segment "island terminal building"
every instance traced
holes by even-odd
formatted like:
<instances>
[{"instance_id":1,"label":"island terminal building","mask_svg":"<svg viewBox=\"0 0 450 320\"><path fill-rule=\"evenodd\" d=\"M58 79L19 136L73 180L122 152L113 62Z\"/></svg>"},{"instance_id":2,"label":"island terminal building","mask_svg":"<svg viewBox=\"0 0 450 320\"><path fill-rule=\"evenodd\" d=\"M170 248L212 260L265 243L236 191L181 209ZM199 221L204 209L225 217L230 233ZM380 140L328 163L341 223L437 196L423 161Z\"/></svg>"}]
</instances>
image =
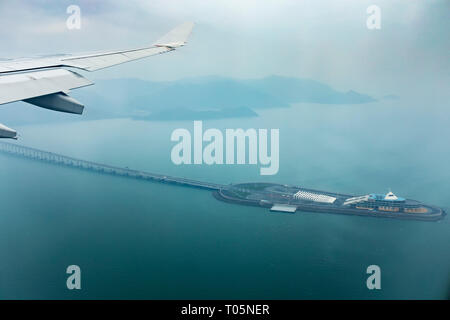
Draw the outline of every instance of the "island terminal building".
<instances>
[{"instance_id":1,"label":"island terminal building","mask_svg":"<svg viewBox=\"0 0 450 320\"><path fill-rule=\"evenodd\" d=\"M294 213L297 211L335 213L354 215L423 220L437 220L441 219L445 216L445 212L440 208L433 206L424 204L419 201L398 197L391 191L385 194L377 194L373 193L365 195L356 196L345 194L335 193L279 184L267 183L246 183L242 184L231 185L215 192L215 197L220 200L242 204L261 206L269 208L273 212L279 212Z\"/></svg>"}]
</instances>

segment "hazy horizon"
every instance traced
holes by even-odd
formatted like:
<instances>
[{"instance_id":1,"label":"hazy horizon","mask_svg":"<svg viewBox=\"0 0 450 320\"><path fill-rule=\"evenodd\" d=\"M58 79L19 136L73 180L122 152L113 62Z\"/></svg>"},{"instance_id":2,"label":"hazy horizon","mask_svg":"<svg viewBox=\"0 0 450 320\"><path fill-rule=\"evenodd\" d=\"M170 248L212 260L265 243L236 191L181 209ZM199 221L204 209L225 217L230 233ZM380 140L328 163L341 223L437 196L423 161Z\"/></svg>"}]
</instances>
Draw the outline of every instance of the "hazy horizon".
<instances>
[{"instance_id":1,"label":"hazy horizon","mask_svg":"<svg viewBox=\"0 0 450 320\"><path fill-rule=\"evenodd\" d=\"M448 98L447 86L450 75L449 43L447 33L450 23L446 13L450 8L450 2L443 0L429 1L411 0L387 1L349 0L342 4L333 0L306 1L216 1L208 3L198 0L182 1L106 1L68 0L53 2L42 0L23 1L1 0L0 5L0 19L9 26L0 30L0 35L4 44L0 58L19 57L40 54L71 53L133 47L151 43L173 27L185 21L195 21L196 25L188 46L176 52L89 74L91 79L134 77L151 80L172 80L186 77L215 74L238 78L259 78L272 74L312 79L327 83L339 90L355 89L372 95L413 93L419 90L430 98ZM67 18L66 7L72 4L80 5L82 13L82 30L67 30L65 23ZM367 6L377 4L381 10L381 30L370 30L366 28Z\"/></svg>"}]
</instances>

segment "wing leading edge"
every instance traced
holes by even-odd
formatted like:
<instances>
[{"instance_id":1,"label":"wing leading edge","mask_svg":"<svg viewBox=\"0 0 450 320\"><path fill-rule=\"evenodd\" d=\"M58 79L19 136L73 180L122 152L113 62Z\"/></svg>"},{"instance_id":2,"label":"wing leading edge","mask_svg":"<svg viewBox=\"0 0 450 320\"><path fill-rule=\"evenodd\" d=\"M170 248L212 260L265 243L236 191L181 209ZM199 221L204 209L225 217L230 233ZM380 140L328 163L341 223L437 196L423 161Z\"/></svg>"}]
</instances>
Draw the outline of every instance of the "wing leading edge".
<instances>
[{"instance_id":1,"label":"wing leading edge","mask_svg":"<svg viewBox=\"0 0 450 320\"><path fill-rule=\"evenodd\" d=\"M0 62L0 105L17 101L24 101L45 108L58 111L82 114L84 106L74 99L67 95L70 90L94 84L77 73L62 68L75 68L87 71L94 71L120 64L172 51L185 45L194 26L193 22L187 22L177 27L149 46L135 49L78 55L68 55L31 59L9 60ZM0 124L0 138L17 138L10 132L14 130Z\"/></svg>"},{"instance_id":2,"label":"wing leading edge","mask_svg":"<svg viewBox=\"0 0 450 320\"><path fill-rule=\"evenodd\" d=\"M12 60L0 62L0 74L39 69L61 67L69 67L81 69L87 71L94 71L131 61L137 60L147 57L172 51L186 44L194 25L192 22L187 22L175 28L150 46L141 48L117 51L100 52L81 55L66 55L42 58L28 59Z\"/></svg>"}]
</instances>

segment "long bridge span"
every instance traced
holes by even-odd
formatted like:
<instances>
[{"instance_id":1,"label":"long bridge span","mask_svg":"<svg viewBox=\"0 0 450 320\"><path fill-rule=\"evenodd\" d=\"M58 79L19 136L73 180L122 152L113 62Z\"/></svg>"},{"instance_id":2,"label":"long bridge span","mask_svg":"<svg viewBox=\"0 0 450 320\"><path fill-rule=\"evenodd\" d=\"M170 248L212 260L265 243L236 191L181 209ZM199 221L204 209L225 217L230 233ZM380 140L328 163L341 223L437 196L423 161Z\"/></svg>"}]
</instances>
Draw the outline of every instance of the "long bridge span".
<instances>
[{"instance_id":1,"label":"long bridge span","mask_svg":"<svg viewBox=\"0 0 450 320\"><path fill-rule=\"evenodd\" d=\"M178 185L199 188L213 191L223 189L225 185L208 182L204 182L185 178L165 175L118 167L74 158L46 151L5 142L0 142L0 152L6 154L40 161L63 166L75 168L106 174L131 178L158 182Z\"/></svg>"}]
</instances>

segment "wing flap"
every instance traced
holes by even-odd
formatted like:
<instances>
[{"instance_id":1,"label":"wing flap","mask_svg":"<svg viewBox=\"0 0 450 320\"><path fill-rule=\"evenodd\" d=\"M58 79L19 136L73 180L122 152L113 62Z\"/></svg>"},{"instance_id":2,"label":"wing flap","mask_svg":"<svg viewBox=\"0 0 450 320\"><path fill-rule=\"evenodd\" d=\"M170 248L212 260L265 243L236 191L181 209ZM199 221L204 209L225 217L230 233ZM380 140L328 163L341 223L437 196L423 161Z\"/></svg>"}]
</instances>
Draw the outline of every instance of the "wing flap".
<instances>
[{"instance_id":1,"label":"wing flap","mask_svg":"<svg viewBox=\"0 0 450 320\"><path fill-rule=\"evenodd\" d=\"M61 64L68 67L73 67L84 70L89 71L95 71L112 66L139 59L166 52L173 50L165 47L150 47L148 48L138 49L126 51L122 51L114 53L109 53L99 54L87 56L80 56L62 59Z\"/></svg>"},{"instance_id":2,"label":"wing flap","mask_svg":"<svg viewBox=\"0 0 450 320\"><path fill-rule=\"evenodd\" d=\"M9 73L18 71L22 71L36 69L55 67L59 65L58 59L39 58L37 59L22 59L3 62L0 62L0 73Z\"/></svg>"},{"instance_id":3,"label":"wing flap","mask_svg":"<svg viewBox=\"0 0 450 320\"><path fill-rule=\"evenodd\" d=\"M93 83L75 72L63 69L55 69L49 70L7 75L0 76L0 104L4 104L8 103L60 92L66 92L72 89L74 89L94 84Z\"/></svg>"}]
</instances>

